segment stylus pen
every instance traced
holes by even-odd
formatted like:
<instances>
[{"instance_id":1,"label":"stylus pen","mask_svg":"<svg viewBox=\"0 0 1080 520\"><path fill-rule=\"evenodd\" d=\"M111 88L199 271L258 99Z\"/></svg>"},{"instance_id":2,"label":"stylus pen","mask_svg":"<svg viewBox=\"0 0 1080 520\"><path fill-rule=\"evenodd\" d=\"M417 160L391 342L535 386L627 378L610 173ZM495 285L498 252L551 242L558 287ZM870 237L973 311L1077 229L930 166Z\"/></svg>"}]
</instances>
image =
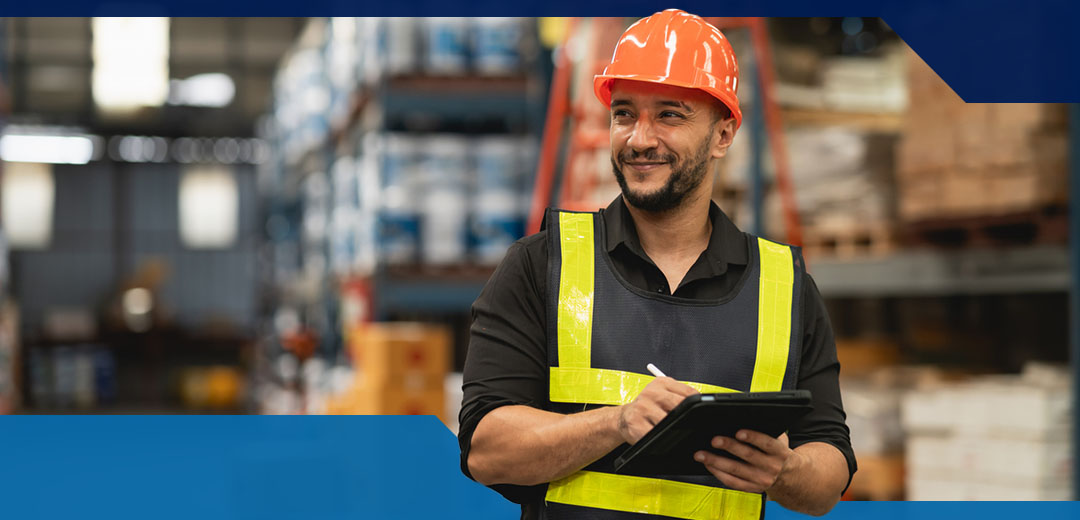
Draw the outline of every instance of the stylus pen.
<instances>
[{"instance_id":1,"label":"stylus pen","mask_svg":"<svg viewBox=\"0 0 1080 520\"><path fill-rule=\"evenodd\" d=\"M667 377L659 368L657 368L654 364L648 363L646 369L656 377Z\"/></svg>"}]
</instances>

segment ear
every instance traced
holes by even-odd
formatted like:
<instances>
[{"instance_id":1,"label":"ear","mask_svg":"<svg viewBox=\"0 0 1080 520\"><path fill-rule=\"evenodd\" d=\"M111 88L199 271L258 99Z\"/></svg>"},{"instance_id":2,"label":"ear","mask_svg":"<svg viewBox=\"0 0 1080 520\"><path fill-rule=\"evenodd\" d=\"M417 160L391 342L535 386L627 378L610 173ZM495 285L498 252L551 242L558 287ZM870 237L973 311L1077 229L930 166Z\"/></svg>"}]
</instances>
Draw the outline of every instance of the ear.
<instances>
[{"instance_id":1,"label":"ear","mask_svg":"<svg viewBox=\"0 0 1080 520\"><path fill-rule=\"evenodd\" d=\"M711 153L711 157L718 159L725 156L734 139L736 128L736 121L732 116L715 123L714 130L710 145Z\"/></svg>"}]
</instances>

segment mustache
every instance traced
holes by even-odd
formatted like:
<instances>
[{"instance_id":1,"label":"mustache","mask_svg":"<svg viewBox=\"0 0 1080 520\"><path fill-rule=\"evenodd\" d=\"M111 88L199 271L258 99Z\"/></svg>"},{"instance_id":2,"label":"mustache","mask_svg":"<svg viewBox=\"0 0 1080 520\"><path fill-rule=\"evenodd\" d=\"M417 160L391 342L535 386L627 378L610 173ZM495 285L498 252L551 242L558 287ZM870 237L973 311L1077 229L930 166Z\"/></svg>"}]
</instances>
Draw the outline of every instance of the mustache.
<instances>
[{"instance_id":1,"label":"mustache","mask_svg":"<svg viewBox=\"0 0 1080 520\"><path fill-rule=\"evenodd\" d=\"M619 159L622 163L643 161L650 162L674 162L675 158L672 154L660 154L655 149L640 153L633 151L629 151L619 154Z\"/></svg>"}]
</instances>

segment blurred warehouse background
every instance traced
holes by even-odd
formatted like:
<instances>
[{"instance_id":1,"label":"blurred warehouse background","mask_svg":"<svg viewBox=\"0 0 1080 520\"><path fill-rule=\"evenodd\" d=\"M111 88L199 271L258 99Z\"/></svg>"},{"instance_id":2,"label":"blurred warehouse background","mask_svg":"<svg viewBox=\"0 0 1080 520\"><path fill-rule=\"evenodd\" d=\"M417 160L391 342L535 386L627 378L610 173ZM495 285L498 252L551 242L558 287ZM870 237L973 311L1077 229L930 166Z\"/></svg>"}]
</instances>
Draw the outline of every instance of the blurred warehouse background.
<instances>
[{"instance_id":1,"label":"blurred warehouse background","mask_svg":"<svg viewBox=\"0 0 1080 520\"><path fill-rule=\"evenodd\" d=\"M471 305L511 242L536 229L543 206L597 209L619 193L608 164L607 111L594 99L590 86L630 19L404 18L260 19L6 19L0 20L0 413L114 413L435 414L455 430ZM878 18L795 19L714 19L734 44L744 76L740 96L747 117L718 175L715 199L742 229L802 245L836 330L845 405L860 469L847 496L856 499L1069 499L1072 495L1067 216L1069 123L1064 104L965 104Z\"/></svg>"}]
</instances>

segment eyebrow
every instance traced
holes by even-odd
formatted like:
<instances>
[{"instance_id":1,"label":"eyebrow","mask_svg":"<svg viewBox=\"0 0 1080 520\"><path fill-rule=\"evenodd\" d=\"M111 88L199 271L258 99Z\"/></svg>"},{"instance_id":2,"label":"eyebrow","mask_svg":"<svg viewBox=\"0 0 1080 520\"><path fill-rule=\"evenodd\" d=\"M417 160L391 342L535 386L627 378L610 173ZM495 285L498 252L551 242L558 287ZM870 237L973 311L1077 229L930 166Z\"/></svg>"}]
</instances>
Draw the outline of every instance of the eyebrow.
<instances>
[{"instance_id":1,"label":"eyebrow","mask_svg":"<svg viewBox=\"0 0 1080 520\"><path fill-rule=\"evenodd\" d=\"M680 101L668 100L662 100L657 103L664 106L669 106L683 109L687 111L693 111L691 107L684 102Z\"/></svg>"},{"instance_id":2,"label":"eyebrow","mask_svg":"<svg viewBox=\"0 0 1080 520\"><path fill-rule=\"evenodd\" d=\"M672 100L663 100L656 103L660 105L680 108L689 112L693 112L692 108L684 102ZM611 107L628 106L632 105L631 101L624 99L613 99L610 105Z\"/></svg>"}]
</instances>

